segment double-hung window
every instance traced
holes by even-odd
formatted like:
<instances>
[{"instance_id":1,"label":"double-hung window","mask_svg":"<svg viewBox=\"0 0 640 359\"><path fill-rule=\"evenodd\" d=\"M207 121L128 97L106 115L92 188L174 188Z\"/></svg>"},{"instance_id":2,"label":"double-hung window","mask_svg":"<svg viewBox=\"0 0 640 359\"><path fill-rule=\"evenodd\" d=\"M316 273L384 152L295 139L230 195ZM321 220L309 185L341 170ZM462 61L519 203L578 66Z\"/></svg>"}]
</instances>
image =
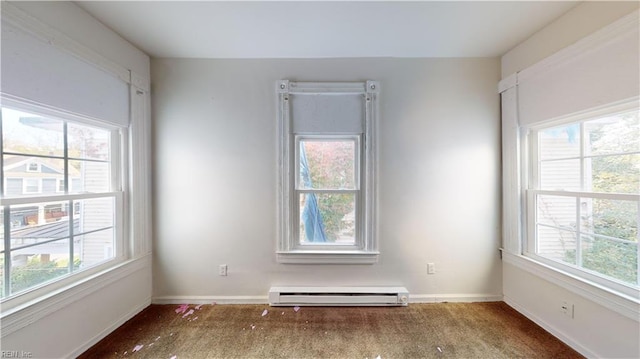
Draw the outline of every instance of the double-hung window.
<instances>
[{"instance_id":1,"label":"double-hung window","mask_svg":"<svg viewBox=\"0 0 640 359\"><path fill-rule=\"evenodd\" d=\"M532 129L529 136L529 187L527 193L527 241L525 251L529 256L622 292L633 293L639 286L639 264L640 182L640 128L638 112L637 108L625 111L583 116L551 126L539 126Z\"/></svg>"},{"instance_id":2,"label":"double-hung window","mask_svg":"<svg viewBox=\"0 0 640 359\"><path fill-rule=\"evenodd\" d=\"M124 133L118 128L63 114L54 116L41 112L29 104L22 108L20 103L14 101L11 107L2 106L0 127L2 150L1 193L0 222L0 298L7 299L91 268L97 268L123 256L123 201L121 161L121 149Z\"/></svg>"},{"instance_id":3,"label":"double-hung window","mask_svg":"<svg viewBox=\"0 0 640 359\"><path fill-rule=\"evenodd\" d=\"M280 189L280 236L278 250L278 261L286 263L374 263L377 259L374 224L375 194L374 180L375 150L375 114L379 84L373 81L353 83L310 83L279 81L277 87L279 97Z\"/></svg>"}]
</instances>

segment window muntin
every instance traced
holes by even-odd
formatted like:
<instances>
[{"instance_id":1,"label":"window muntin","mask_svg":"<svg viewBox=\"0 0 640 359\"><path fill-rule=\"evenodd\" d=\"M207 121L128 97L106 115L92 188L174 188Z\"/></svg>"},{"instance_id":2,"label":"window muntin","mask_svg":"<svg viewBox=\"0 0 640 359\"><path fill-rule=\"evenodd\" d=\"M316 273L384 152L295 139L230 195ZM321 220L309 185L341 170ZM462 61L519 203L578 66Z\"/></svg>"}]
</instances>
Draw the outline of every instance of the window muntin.
<instances>
[{"instance_id":1,"label":"window muntin","mask_svg":"<svg viewBox=\"0 0 640 359\"><path fill-rule=\"evenodd\" d=\"M628 287L638 288L638 237L640 198L640 127L637 110L629 112L599 117L554 127L536 129L531 132L531 144L530 161L532 169L528 193L528 243L526 247L527 254L617 289Z\"/></svg>"},{"instance_id":2,"label":"window muntin","mask_svg":"<svg viewBox=\"0 0 640 359\"><path fill-rule=\"evenodd\" d=\"M0 252L1 272L1 297L3 301L70 275L121 257L123 252L121 222L117 213L123 209L123 196L117 174L120 163L111 159L118 158L120 132L113 128L83 125L69 120L41 115L31 110L27 111L2 107L2 184L2 248ZM38 184L38 191L33 193L34 186L18 192L13 183L21 182L29 183L35 180ZM39 173L28 171L28 163L39 163Z\"/></svg>"}]
</instances>

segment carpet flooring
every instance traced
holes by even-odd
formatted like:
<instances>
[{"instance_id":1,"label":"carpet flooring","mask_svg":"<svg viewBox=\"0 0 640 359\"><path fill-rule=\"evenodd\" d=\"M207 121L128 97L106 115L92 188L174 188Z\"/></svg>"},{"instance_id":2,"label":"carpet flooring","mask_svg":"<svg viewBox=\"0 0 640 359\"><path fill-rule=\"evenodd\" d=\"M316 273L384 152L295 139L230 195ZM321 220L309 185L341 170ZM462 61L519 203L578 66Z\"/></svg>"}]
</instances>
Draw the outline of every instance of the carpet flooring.
<instances>
[{"instance_id":1,"label":"carpet flooring","mask_svg":"<svg viewBox=\"0 0 640 359\"><path fill-rule=\"evenodd\" d=\"M80 356L80 358L164 358L168 359L199 358L391 358L583 358L578 353L501 301L485 303L453 303L411 304L407 307L270 307L266 305L151 305Z\"/></svg>"}]
</instances>

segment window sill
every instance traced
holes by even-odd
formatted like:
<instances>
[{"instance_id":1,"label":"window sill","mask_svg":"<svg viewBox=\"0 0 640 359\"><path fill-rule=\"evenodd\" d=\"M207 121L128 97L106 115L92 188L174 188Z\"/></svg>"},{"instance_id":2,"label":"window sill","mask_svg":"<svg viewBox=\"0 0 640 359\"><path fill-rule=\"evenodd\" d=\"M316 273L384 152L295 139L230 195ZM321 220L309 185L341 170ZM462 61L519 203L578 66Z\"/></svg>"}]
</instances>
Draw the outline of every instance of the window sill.
<instances>
[{"instance_id":1,"label":"window sill","mask_svg":"<svg viewBox=\"0 0 640 359\"><path fill-rule=\"evenodd\" d=\"M54 312L59 310L84 297L108 285L150 266L151 256L148 254L141 257L123 262L113 267L90 276L72 284L14 308L0 313L1 329L1 337L4 337Z\"/></svg>"},{"instance_id":2,"label":"window sill","mask_svg":"<svg viewBox=\"0 0 640 359\"><path fill-rule=\"evenodd\" d=\"M377 262L380 252L349 251L329 251L307 250L299 250L295 251L277 252L277 259L278 263L289 264L373 264Z\"/></svg>"},{"instance_id":3,"label":"window sill","mask_svg":"<svg viewBox=\"0 0 640 359\"><path fill-rule=\"evenodd\" d=\"M637 321L640 316L640 295L635 297L615 291L598 284L550 266L523 255L519 255L503 251L503 261L561 287L609 309L624 316Z\"/></svg>"}]
</instances>

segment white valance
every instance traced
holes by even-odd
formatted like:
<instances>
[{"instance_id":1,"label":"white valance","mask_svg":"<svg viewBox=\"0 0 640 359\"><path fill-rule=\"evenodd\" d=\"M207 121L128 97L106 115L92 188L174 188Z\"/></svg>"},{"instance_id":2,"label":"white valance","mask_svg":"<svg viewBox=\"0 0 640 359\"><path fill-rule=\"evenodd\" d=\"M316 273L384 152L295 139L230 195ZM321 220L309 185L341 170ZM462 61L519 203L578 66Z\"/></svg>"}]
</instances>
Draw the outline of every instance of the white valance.
<instances>
[{"instance_id":1,"label":"white valance","mask_svg":"<svg viewBox=\"0 0 640 359\"><path fill-rule=\"evenodd\" d=\"M639 98L640 92L640 47L638 11L625 17L534 65L518 73L515 78L503 80L502 87L517 86L518 121L521 126L531 126L608 105Z\"/></svg>"},{"instance_id":2,"label":"white valance","mask_svg":"<svg viewBox=\"0 0 640 359\"><path fill-rule=\"evenodd\" d=\"M1 91L3 95L32 102L79 115L120 127L127 127L129 123L129 85L118 77L55 46L45 39L23 30L3 20L2 26L1 47L2 60L1 65Z\"/></svg>"}]
</instances>

